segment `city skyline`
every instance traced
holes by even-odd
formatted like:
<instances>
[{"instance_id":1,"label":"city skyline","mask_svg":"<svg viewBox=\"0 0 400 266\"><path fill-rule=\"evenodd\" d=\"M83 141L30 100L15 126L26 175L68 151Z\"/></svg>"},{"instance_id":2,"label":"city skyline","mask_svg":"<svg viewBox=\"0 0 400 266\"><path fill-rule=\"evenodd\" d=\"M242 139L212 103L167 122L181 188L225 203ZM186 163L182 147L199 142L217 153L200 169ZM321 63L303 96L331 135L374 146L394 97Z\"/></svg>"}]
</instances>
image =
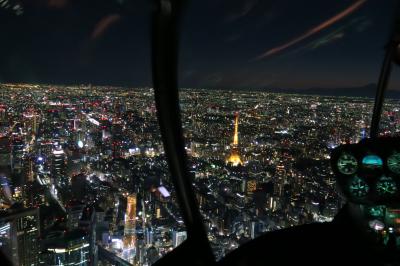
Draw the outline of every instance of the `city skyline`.
<instances>
[{"instance_id":1,"label":"city skyline","mask_svg":"<svg viewBox=\"0 0 400 266\"><path fill-rule=\"evenodd\" d=\"M183 242L187 235L168 169L157 121L153 90L149 88L118 88L107 86L70 86L27 84L1 84L2 97L0 101L0 172L1 176L0 199L0 241L7 247L14 246L19 236L26 236L38 256L33 259L46 263L52 263L57 260L82 265L107 265L111 262L124 261L141 266L150 265ZM189 160L188 168L193 177L193 186L214 255L220 259L244 243L267 232L307 223L331 221L343 203L336 191L334 177L329 165L330 150L343 143L355 143L368 136L369 125L372 114L373 100L368 98L269 93L257 91L238 91L195 89L181 89L180 94L185 147ZM400 127L399 100L388 99L384 107L381 124L381 135L398 134ZM17 235L10 229L19 218L40 222L40 227L25 227ZM30 208L40 208L40 221L30 216ZM30 256L20 252L19 259L26 259ZM11 219L16 212L22 214ZM27 249L19 246L15 251Z\"/></svg>"}]
</instances>

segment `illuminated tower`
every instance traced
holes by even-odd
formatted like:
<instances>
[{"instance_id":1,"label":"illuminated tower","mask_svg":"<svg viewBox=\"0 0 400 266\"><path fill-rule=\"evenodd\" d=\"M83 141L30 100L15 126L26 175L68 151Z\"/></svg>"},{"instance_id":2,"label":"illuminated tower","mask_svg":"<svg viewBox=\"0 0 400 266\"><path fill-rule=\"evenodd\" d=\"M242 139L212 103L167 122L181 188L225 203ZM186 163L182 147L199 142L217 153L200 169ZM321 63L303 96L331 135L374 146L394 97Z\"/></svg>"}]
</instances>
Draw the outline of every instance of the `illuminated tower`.
<instances>
[{"instance_id":1,"label":"illuminated tower","mask_svg":"<svg viewBox=\"0 0 400 266\"><path fill-rule=\"evenodd\" d=\"M127 197L127 207L125 217L124 237L123 238L124 249L127 250L133 250L135 247L136 235L135 237L136 221L136 200L137 202L136 194L132 194Z\"/></svg>"},{"instance_id":2,"label":"illuminated tower","mask_svg":"<svg viewBox=\"0 0 400 266\"><path fill-rule=\"evenodd\" d=\"M229 157L227 158L226 162L227 164L231 164L234 166L242 165L243 164L239 154L238 147L239 142L238 139L238 121L239 115L236 111L235 116L235 120L234 133L233 142L231 146L231 153Z\"/></svg>"}]
</instances>

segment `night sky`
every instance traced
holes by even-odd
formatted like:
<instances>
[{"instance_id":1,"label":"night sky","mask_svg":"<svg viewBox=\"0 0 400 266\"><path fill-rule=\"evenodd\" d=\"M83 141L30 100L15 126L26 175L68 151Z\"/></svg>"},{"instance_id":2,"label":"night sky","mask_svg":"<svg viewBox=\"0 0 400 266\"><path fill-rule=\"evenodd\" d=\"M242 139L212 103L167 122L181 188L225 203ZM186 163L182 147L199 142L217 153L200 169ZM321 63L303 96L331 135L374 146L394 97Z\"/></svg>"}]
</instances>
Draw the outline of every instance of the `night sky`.
<instances>
[{"instance_id":1,"label":"night sky","mask_svg":"<svg viewBox=\"0 0 400 266\"><path fill-rule=\"evenodd\" d=\"M380 67L393 19L394 0L332 0L328 1L312 0L303 1L283 0L195 0L187 5L182 22L180 52L180 87L218 88L327 88L356 87L377 82ZM84 83L131 86L151 86L150 45L150 5L148 0L133 1L115 0L37 0L13 1L9 0L10 8L0 7L0 28L2 36L0 43L0 82L24 82L70 84ZM400 76L397 69L393 75L391 88L400 89ZM20 3L20 10L11 8Z\"/></svg>"}]
</instances>

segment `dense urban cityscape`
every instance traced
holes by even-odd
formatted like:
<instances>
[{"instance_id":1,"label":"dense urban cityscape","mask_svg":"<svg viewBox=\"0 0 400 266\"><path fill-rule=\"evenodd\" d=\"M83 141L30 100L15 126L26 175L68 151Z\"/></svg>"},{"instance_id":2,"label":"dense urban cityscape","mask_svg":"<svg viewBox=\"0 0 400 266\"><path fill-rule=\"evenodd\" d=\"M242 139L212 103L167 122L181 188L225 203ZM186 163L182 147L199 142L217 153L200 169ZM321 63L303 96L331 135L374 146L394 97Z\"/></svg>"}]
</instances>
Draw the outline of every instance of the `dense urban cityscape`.
<instances>
[{"instance_id":1,"label":"dense urban cityscape","mask_svg":"<svg viewBox=\"0 0 400 266\"><path fill-rule=\"evenodd\" d=\"M0 84L0 248L15 265L150 265L186 240L186 232L169 174L157 120L152 88L134 88L21 84ZM368 136L373 100L368 98L335 97L271 93L248 90L235 91L203 89L182 89L180 93L184 136L196 195L214 254L218 260L243 243L266 232L306 223L331 221L343 203L335 190L335 181L329 164L330 150L342 143L354 143ZM393 134L400 130L399 100L387 100L382 117L382 134Z\"/></svg>"}]
</instances>

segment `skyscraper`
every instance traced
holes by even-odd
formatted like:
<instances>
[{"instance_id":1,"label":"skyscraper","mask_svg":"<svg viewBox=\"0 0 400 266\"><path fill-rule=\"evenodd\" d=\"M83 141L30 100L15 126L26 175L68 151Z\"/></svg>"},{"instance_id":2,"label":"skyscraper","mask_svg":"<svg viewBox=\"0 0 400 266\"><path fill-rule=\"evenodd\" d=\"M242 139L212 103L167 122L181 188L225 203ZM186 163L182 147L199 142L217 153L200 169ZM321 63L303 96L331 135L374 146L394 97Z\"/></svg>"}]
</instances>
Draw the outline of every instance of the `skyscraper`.
<instances>
[{"instance_id":1,"label":"skyscraper","mask_svg":"<svg viewBox=\"0 0 400 266\"><path fill-rule=\"evenodd\" d=\"M11 151L9 143L9 138L5 137L1 137L0 140L0 167L3 168L8 168L9 165L10 167L10 153Z\"/></svg>"},{"instance_id":2,"label":"skyscraper","mask_svg":"<svg viewBox=\"0 0 400 266\"><path fill-rule=\"evenodd\" d=\"M187 232L185 231L173 231L172 236L172 241L174 248L178 246L187 239Z\"/></svg>"},{"instance_id":3,"label":"skyscraper","mask_svg":"<svg viewBox=\"0 0 400 266\"><path fill-rule=\"evenodd\" d=\"M172 234L172 244L174 247L175 248L181 244L187 239L187 235L186 231L181 231L177 230L179 231L173 231Z\"/></svg>"},{"instance_id":4,"label":"skyscraper","mask_svg":"<svg viewBox=\"0 0 400 266\"><path fill-rule=\"evenodd\" d=\"M54 181L58 186L67 186L69 182L68 183L68 179L66 175L66 169L65 154L62 148L58 146L53 149L53 150L51 174Z\"/></svg>"},{"instance_id":5,"label":"skyscraper","mask_svg":"<svg viewBox=\"0 0 400 266\"><path fill-rule=\"evenodd\" d=\"M59 232L51 232L47 238L43 240L43 244L44 250L41 255L41 265L73 265L86 266L91 265L89 256L90 250L90 243L89 238L84 231L80 230L74 230L65 233Z\"/></svg>"},{"instance_id":6,"label":"skyscraper","mask_svg":"<svg viewBox=\"0 0 400 266\"><path fill-rule=\"evenodd\" d=\"M39 235L40 231L39 208L34 209L26 209L10 210L6 212L0 213L0 248L5 255L9 257L10 261L12 261L14 265L20 265L24 266L39 265Z\"/></svg>"},{"instance_id":7,"label":"skyscraper","mask_svg":"<svg viewBox=\"0 0 400 266\"><path fill-rule=\"evenodd\" d=\"M67 205L67 228L72 231L73 230L78 228L79 222L82 216L85 205L82 202L76 201L72 202L69 202Z\"/></svg>"},{"instance_id":8,"label":"skyscraper","mask_svg":"<svg viewBox=\"0 0 400 266\"><path fill-rule=\"evenodd\" d=\"M40 121L40 116L37 111L33 109L29 109L27 112L23 113L24 121L25 122L24 125L26 128L30 129L31 133L32 134L37 135Z\"/></svg>"},{"instance_id":9,"label":"skyscraper","mask_svg":"<svg viewBox=\"0 0 400 266\"><path fill-rule=\"evenodd\" d=\"M125 222L123 242L123 246L124 252L127 257L126 259L131 260L135 255L136 233L136 207L137 201L136 194L132 194L127 196L127 204L125 216Z\"/></svg>"},{"instance_id":10,"label":"skyscraper","mask_svg":"<svg viewBox=\"0 0 400 266\"><path fill-rule=\"evenodd\" d=\"M24 156L25 155L24 148L25 144L23 139L20 136L16 135L11 137L11 157L10 155L11 162L11 180L14 186L16 187L20 187L25 184L26 178L25 180L24 171L24 161L25 163Z\"/></svg>"},{"instance_id":11,"label":"skyscraper","mask_svg":"<svg viewBox=\"0 0 400 266\"><path fill-rule=\"evenodd\" d=\"M19 137L13 137L11 143L11 169L13 173L19 173L22 171L23 165L23 157L24 151L23 153L24 144L23 140Z\"/></svg>"}]
</instances>

